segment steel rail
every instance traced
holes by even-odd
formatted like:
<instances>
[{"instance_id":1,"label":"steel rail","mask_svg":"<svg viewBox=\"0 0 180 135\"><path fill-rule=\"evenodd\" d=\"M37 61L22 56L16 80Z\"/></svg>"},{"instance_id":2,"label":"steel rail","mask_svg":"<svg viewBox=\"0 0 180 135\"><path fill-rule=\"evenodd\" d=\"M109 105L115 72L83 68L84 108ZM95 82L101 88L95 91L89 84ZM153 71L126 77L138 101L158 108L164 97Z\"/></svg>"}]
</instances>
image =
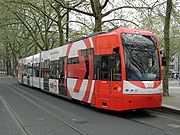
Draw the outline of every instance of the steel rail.
<instances>
[{"instance_id":1,"label":"steel rail","mask_svg":"<svg viewBox=\"0 0 180 135\"><path fill-rule=\"evenodd\" d=\"M174 121L178 123L180 123L180 120L166 116L162 116L162 115L155 114L155 112L150 110L146 110L150 113L152 113L149 115L154 116L161 118L168 119Z\"/></svg>"},{"instance_id":2,"label":"steel rail","mask_svg":"<svg viewBox=\"0 0 180 135\"><path fill-rule=\"evenodd\" d=\"M163 128L159 126L155 126L152 124L148 123L144 121L133 119L134 118L124 117L134 122L148 126L154 128L158 129L166 133L168 133L172 135L179 135L174 133L170 130L167 130L166 128L166 130Z\"/></svg>"},{"instance_id":3,"label":"steel rail","mask_svg":"<svg viewBox=\"0 0 180 135\"><path fill-rule=\"evenodd\" d=\"M21 134L26 135L30 135L30 134L27 129L22 125L24 125L22 121L21 121L19 117L13 109L8 103L6 99L0 95L0 99L4 105L8 112L10 116L13 120L18 128L19 130L20 128Z\"/></svg>"},{"instance_id":4,"label":"steel rail","mask_svg":"<svg viewBox=\"0 0 180 135\"><path fill-rule=\"evenodd\" d=\"M12 85L8 86L6 82L2 81L3 82L6 84L0 83L7 87L12 91L22 97L36 106L40 108L45 111L48 115L62 122L69 127L75 131L82 135L88 135L88 134L78 128L74 126L68 122L66 121L62 118L54 114L50 111L46 109L29 98L24 95L23 95L20 93L11 88L12 87L19 90L20 91L24 93L32 96L32 95L24 91L19 88L16 87ZM44 101L43 103L46 105L46 104ZM35 98L39 100L37 97ZM40 100L41 102L43 101L41 100ZM33 97L35 97L34 95Z\"/></svg>"}]
</instances>

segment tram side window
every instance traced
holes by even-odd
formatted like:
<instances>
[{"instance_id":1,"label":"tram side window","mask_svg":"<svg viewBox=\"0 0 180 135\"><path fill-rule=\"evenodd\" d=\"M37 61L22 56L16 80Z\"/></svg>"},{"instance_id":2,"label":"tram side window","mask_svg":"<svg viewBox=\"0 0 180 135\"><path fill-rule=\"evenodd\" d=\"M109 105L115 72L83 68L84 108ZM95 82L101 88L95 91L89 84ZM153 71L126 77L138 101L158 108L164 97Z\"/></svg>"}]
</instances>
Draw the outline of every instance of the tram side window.
<instances>
[{"instance_id":1,"label":"tram side window","mask_svg":"<svg viewBox=\"0 0 180 135\"><path fill-rule=\"evenodd\" d=\"M96 80L100 80L100 74L101 60L101 56L94 56L94 79Z\"/></svg>"},{"instance_id":2,"label":"tram side window","mask_svg":"<svg viewBox=\"0 0 180 135\"><path fill-rule=\"evenodd\" d=\"M45 78L49 78L50 72L50 61L49 60L45 60L42 64L41 73L42 71L42 77Z\"/></svg>"},{"instance_id":3,"label":"tram side window","mask_svg":"<svg viewBox=\"0 0 180 135\"><path fill-rule=\"evenodd\" d=\"M106 56L102 56L101 61L101 79L104 80L108 80L109 78L109 71L108 70L109 66L108 57L109 59L108 55Z\"/></svg>"},{"instance_id":4,"label":"tram side window","mask_svg":"<svg viewBox=\"0 0 180 135\"><path fill-rule=\"evenodd\" d=\"M79 62L79 58L77 57L72 57L74 58L69 58L68 60L68 64L78 64Z\"/></svg>"},{"instance_id":5,"label":"tram side window","mask_svg":"<svg viewBox=\"0 0 180 135\"><path fill-rule=\"evenodd\" d=\"M81 50L81 56L83 56L85 61L86 67L86 73L84 79L90 79L89 76L89 56L92 55L93 51L93 49L83 49L85 50Z\"/></svg>"},{"instance_id":6,"label":"tram side window","mask_svg":"<svg viewBox=\"0 0 180 135\"><path fill-rule=\"evenodd\" d=\"M51 78L53 79L54 78L55 79L59 77L59 64L58 60L54 61L51 61L50 70Z\"/></svg>"},{"instance_id":7,"label":"tram side window","mask_svg":"<svg viewBox=\"0 0 180 135\"><path fill-rule=\"evenodd\" d=\"M33 71L31 67L28 67L28 76L32 76L32 71Z\"/></svg>"},{"instance_id":8,"label":"tram side window","mask_svg":"<svg viewBox=\"0 0 180 135\"><path fill-rule=\"evenodd\" d=\"M60 58L59 61L59 74L58 78L63 82L64 82L64 58Z\"/></svg>"},{"instance_id":9,"label":"tram side window","mask_svg":"<svg viewBox=\"0 0 180 135\"><path fill-rule=\"evenodd\" d=\"M35 77L39 77L39 63L35 63L34 65L33 76Z\"/></svg>"},{"instance_id":10,"label":"tram side window","mask_svg":"<svg viewBox=\"0 0 180 135\"><path fill-rule=\"evenodd\" d=\"M27 75L28 77L33 76L33 70L32 65L33 64L29 63L27 65Z\"/></svg>"},{"instance_id":11,"label":"tram side window","mask_svg":"<svg viewBox=\"0 0 180 135\"><path fill-rule=\"evenodd\" d=\"M22 75L27 76L28 70L28 69L27 65L24 65L24 74Z\"/></svg>"},{"instance_id":12,"label":"tram side window","mask_svg":"<svg viewBox=\"0 0 180 135\"><path fill-rule=\"evenodd\" d=\"M113 54L112 58L115 60L111 61L114 63L112 63L113 67L112 65L112 72L113 70L112 75L112 79L116 81L122 80L121 79L121 65L120 56L115 54L114 56Z\"/></svg>"},{"instance_id":13,"label":"tram side window","mask_svg":"<svg viewBox=\"0 0 180 135\"><path fill-rule=\"evenodd\" d=\"M109 62L108 58L109 60L109 55L105 55L103 56L95 56L94 65L94 70L95 68L94 73L94 79L101 80L108 80L110 79L109 68Z\"/></svg>"}]
</instances>

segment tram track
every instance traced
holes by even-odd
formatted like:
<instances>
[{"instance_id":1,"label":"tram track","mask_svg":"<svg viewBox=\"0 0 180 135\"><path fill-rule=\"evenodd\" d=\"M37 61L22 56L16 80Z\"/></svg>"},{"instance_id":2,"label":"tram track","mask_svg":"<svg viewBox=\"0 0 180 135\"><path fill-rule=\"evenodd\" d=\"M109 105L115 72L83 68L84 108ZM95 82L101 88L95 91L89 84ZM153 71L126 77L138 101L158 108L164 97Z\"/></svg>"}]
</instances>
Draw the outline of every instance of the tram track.
<instances>
[{"instance_id":1,"label":"tram track","mask_svg":"<svg viewBox=\"0 0 180 135\"><path fill-rule=\"evenodd\" d=\"M19 95L20 95L26 99L27 100L31 102L42 109L46 112L51 116L59 120L67 125L82 135L87 135L87 133L86 133L73 125L70 124L72 123L69 123L64 120L58 116L54 115L54 114L38 104L33 101L26 96L23 94L25 94L39 101L47 106L49 106L50 107L58 110L58 107L55 106L35 96L31 94L30 93L23 90L22 89L11 84L7 84L7 83L3 81L5 84L10 85L6 87L10 88L11 87L16 89L18 91L15 91L11 89L11 90ZM135 119L129 116L125 116L121 117L124 118L136 123L145 125L149 127L155 128L160 130L171 135L179 135L175 133L174 134L172 130L162 128L161 126L154 125L151 123L149 123L145 121L139 119ZM148 111L148 115L157 117L159 118L171 120L171 121L180 123L180 121L176 119L170 117L158 115L153 113L152 111Z\"/></svg>"},{"instance_id":2,"label":"tram track","mask_svg":"<svg viewBox=\"0 0 180 135\"><path fill-rule=\"evenodd\" d=\"M55 109L56 109L58 108L50 104L49 103L42 100L29 93L24 91L17 87L9 84L3 81L2 81L3 83L0 82L3 85L8 88L12 91L25 99L34 105L41 109L45 112L51 117L57 119L58 121L63 123L70 128L81 135L89 135L80 129L76 127L72 124L71 123L66 121L62 118L56 115L50 111L48 110L44 107L43 107L39 104L35 102L23 94L26 94L38 100L42 103ZM16 119L19 125L26 134L24 135L30 135L26 129L24 128L23 124L20 120L18 115L16 113L8 103L4 101L5 104L10 111L11 113L12 111L12 116ZM11 88L14 88L20 92L18 92L16 91Z\"/></svg>"},{"instance_id":3,"label":"tram track","mask_svg":"<svg viewBox=\"0 0 180 135\"><path fill-rule=\"evenodd\" d=\"M170 130L167 130L166 128L166 130L163 128L159 126L155 126L152 124L148 123L144 121L139 120L130 118L128 117L124 117L132 121L137 123L147 125L145 126L150 126L150 127L158 129L164 132L168 133L172 135L179 135L174 133Z\"/></svg>"},{"instance_id":4,"label":"tram track","mask_svg":"<svg viewBox=\"0 0 180 135\"><path fill-rule=\"evenodd\" d=\"M131 115L129 115L123 116L125 115L121 116L122 117L132 121L136 123L142 124L150 127L158 129L164 132L168 133L172 135L180 135L175 133L171 130L167 129L166 129L160 126L155 125L149 122L147 122L144 120L140 120L141 118L140 117L136 118L132 118ZM179 120L165 116L163 116L155 114L154 113L153 111L146 110L145 112L147 113L148 117L155 117L163 119L171 120L172 124L174 122L179 123L178 125L180 125L180 122Z\"/></svg>"},{"instance_id":5,"label":"tram track","mask_svg":"<svg viewBox=\"0 0 180 135\"><path fill-rule=\"evenodd\" d=\"M147 111L152 114L149 115L159 117L160 118L172 120L172 121L180 123L180 120L177 120L177 119L165 116L157 115L159 114L154 114L154 112L150 110Z\"/></svg>"},{"instance_id":6,"label":"tram track","mask_svg":"<svg viewBox=\"0 0 180 135\"><path fill-rule=\"evenodd\" d=\"M22 125L24 125L22 121L20 119L17 114L8 103L6 99L0 95L0 99L4 105L4 106L8 112L10 116L14 122L17 127L20 131L22 135L30 135L30 134L27 129Z\"/></svg>"}]
</instances>

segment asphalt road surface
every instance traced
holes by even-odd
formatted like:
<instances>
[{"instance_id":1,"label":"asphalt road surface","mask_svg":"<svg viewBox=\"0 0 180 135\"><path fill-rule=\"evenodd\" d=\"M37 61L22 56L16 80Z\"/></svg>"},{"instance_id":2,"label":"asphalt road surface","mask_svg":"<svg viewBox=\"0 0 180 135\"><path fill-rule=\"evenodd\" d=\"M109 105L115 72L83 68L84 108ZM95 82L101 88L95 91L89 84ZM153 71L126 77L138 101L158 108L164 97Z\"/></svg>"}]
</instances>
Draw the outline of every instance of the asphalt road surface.
<instances>
[{"instance_id":1,"label":"asphalt road surface","mask_svg":"<svg viewBox=\"0 0 180 135\"><path fill-rule=\"evenodd\" d=\"M96 109L93 107L77 102L59 97L51 95L40 90L19 85L15 79L10 77L0 77L0 135L66 135L180 135L180 115L153 109L149 110L133 111L115 112Z\"/></svg>"}]
</instances>

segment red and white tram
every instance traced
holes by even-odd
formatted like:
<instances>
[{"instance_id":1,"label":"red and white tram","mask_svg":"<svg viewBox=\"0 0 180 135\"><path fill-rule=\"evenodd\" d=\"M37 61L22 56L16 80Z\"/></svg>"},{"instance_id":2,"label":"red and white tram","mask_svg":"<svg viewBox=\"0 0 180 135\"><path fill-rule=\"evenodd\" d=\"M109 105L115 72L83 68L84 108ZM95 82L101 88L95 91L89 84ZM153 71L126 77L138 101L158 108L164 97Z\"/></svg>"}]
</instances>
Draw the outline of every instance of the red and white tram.
<instances>
[{"instance_id":1,"label":"red and white tram","mask_svg":"<svg viewBox=\"0 0 180 135\"><path fill-rule=\"evenodd\" d=\"M128 110L142 108L155 108L161 106L162 98L162 77L160 55L160 49L157 42L157 39L153 33L146 31L124 28L119 28L110 32L109 32L88 37L82 40L76 41L54 49L36 54L19 60L18 69L18 81L22 84L39 88L45 91L48 91L52 93L81 101L86 102L98 108L120 111L123 110Z\"/></svg>"}]
</instances>

